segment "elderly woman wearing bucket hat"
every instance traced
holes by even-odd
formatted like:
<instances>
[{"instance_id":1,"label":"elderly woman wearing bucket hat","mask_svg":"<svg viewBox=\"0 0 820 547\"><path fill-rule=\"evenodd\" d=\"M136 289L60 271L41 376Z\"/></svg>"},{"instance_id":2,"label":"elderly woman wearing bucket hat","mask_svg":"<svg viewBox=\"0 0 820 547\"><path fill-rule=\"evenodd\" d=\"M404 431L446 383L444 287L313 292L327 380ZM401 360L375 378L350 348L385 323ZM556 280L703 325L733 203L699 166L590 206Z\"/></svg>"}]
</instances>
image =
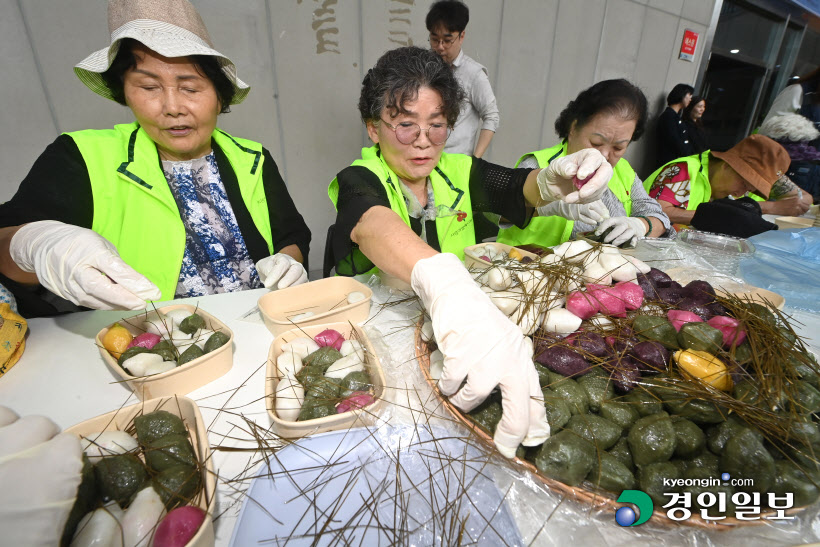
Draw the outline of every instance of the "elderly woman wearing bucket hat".
<instances>
[{"instance_id":1,"label":"elderly woman wearing bucket hat","mask_svg":"<svg viewBox=\"0 0 820 547\"><path fill-rule=\"evenodd\" d=\"M788 154L783 147L771 139L762 135L753 135L744 139L725 152L707 151L667 163L647 178L644 183L649 195L657 199L672 222L678 225L692 225L697 228L744 236L775 228L771 223L761 224L760 214L776 214L799 215L806 211L811 201L785 175L790 162ZM757 218L743 214L738 225L733 214L720 215L708 205L710 201L740 197L749 193L757 205L748 200L737 200L743 209L756 211ZM743 220L756 224L752 226L743 226ZM732 213L735 209L723 209L724 213ZM721 205L734 205L728 200Z\"/></svg>"},{"instance_id":2,"label":"elderly woman wearing bucket hat","mask_svg":"<svg viewBox=\"0 0 820 547\"><path fill-rule=\"evenodd\" d=\"M51 314L72 306L54 295L78 305L101 309L140 309L153 300L235 291L259 287L281 288L308 280L302 263L307 256L311 233L295 207L270 153L258 143L231 136L216 127L217 116L245 99L250 87L237 77L234 63L213 48L202 18L187 0L110 0L108 10L111 45L89 56L75 67L76 75L95 93L129 107L137 121L111 129L78 131L60 135L39 158L13 198L0 207L0 281L13 289L24 316Z\"/></svg>"}]
</instances>

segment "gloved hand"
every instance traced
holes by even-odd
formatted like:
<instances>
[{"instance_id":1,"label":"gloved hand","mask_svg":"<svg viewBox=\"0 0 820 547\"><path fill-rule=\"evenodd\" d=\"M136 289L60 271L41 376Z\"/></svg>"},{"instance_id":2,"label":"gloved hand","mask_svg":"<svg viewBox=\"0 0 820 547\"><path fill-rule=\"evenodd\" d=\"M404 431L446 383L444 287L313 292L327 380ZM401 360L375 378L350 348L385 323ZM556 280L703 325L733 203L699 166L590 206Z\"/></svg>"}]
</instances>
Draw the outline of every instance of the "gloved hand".
<instances>
[{"instance_id":1,"label":"gloved hand","mask_svg":"<svg viewBox=\"0 0 820 547\"><path fill-rule=\"evenodd\" d=\"M605 191L613 173L612 167L598 150L593 148L588 148L552 161L549 165L538 173L537 180L539 191L543 200L550 202L562 200L568 203L587 203L599 200ZM584 185L578 191L572 180L574 176L584 181Z\"/></svg>"},{"instance_id":2,"label":"gloved hand","mask_svg":"<svg viewBox=\"0 0 820 547\"><path fill-rule=\"evenodd\" d=\"M267 289L272 290L280 289L308 282L308 276L302 264L292 257L286 254L278 253L260 260L255 264L261 281Z\"/></svg>"},{"instance_id":3,"label":"gloved hand","mask_svg":"<svg viewBox=\"0 0 820 547\"><path fill-rule=\"evenodd\" d=\"M538 446L550 435L543 398L533 361L533 349L531 340L495 306L474 281L460 260L453 254L443 253L416 262L411 274L411 285L430 315L436 340L444 358L444 367L438 385L442 393L449 395L452 403L465 411L470 411L482 402L497 385L501 389L503 416L496 430L494 439L499 452L507 458L513 457L519 445Z\"/></svg>"},{"instance_id":4,"label":"gloved hand","mask_svg":"<svg viewBox=\"0 0 820 547\"><path fill-rule=\"evenodd\" d=\"M595 235L599 235L609 228L612 228L604 239L604 243L606 243L618 246L628 241L635 240L631 243L636 243L638 238L644 237L647 229L644 223L638 218L622 216L617 216L605 220L598 225L595 231Z\"/></svg>"},{"instance_id":5,"label":"gloved hand","mask_svg":"<svg viewBox=\"0 0 820 547\"><path fill-rule=\"evenodd\" d=\"M550 216L555 215L560 216L569 220L582 222L586 224L596 225L605 219L609 218L609 212L602 200L598 200L591 203L585 204L570 204L563 201L556 201L538 209L539 216Z\"/></svg>"},{"instance_id":6,"label":"gloved hand","mask_svg":"<svg viewBox=\"0 0 820 547\"><path fill-rule=\"evenodd\" d=\"M49 546L59 544L62 532L75 499L80 482L83 462L80 440L76 435L64 433L59 435L59 427L43 416L28 416L20 419L6 407L0 408L0 440L0 509L0 529L3 535L1 543L9 545L40 545Z\"/></svg>"},{"instance_id":7,"label":"gloved hand","mask_svg":"<svg viewBox=\"0 0 820 547\"><path fill-rule=\"evenodd\" d=\"M22 270L35 273L43 286L55 294L76 304L102 310L121 309L139 310L146 308L146 300L160 300L161 292L154 284L123 261L114 245L94 231L56 221L39 221L23 225L12 238L10 244L10 254L12 259Z\"/></svg>"}]
</instances>

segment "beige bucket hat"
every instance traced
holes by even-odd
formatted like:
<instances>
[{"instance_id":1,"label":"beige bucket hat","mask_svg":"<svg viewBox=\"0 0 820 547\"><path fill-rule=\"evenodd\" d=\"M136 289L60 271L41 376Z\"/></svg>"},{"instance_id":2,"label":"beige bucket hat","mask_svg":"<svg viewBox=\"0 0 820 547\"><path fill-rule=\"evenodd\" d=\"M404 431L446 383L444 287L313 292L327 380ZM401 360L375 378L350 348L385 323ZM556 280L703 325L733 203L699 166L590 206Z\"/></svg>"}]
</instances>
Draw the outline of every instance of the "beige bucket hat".
<instances>
[{"instance_id":1,"label":"beige bucket hat","mask_svg":"<svg viewBox=\"0 0 820 547\"><path fill-rule=\"evenodd\" d=\"M214 49L207 29L198 12L188 0L108 0L108 25L112 43L107 47L93 53L74 67L75 72L82 82L94 92L108 99L114 100L101 75L108 69L116 56L121 39L131 38L140 42L152 50L168 58L195 55L207 55L215 57L236 90L231 104L240 104L250 91L250 86L237 77L236 68L231 60Z\"/></svg>"}]
</instances>

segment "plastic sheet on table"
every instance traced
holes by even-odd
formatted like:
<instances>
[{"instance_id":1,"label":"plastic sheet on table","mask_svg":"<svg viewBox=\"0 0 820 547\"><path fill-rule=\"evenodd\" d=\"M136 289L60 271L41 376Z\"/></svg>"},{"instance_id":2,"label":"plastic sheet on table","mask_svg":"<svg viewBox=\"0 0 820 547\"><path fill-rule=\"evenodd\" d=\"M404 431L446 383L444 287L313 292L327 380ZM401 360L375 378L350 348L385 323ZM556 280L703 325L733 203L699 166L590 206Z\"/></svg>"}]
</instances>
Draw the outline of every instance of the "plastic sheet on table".
<instances>
[{"instance_id":1,"label":"plastic sheet on table","mask_svg":"<svg viewBox=\"0 0 820 547\"><path fill-rule=\"evenodd\" d=\"M282 450L261 469L250 490L232 538L232 545L386 545L521 545L522 541L504 495L485 472L486 458L471 439L451 436L448 431L420 426L384 426L333 432L301 439Z\"/></svg>"},{"instance_id":2,"label":"plastic sheet on table","mask_svg":"<svg viewBox=\"0 0 820 547\"><path fill-rule=\"evenodd\" d=\"M816 313L820 312L820 258L820 228L808 228L801 230L770 231L754 236L751 240L757 248L754 256L741 262L741 271L744 278L750 283L777 293L785 297L787 306Z\"/></svg>"},{"instance_id":3,"label":"plastic sheet on table","mask_svg":"<svg viewBox=\"0 0 820 547\"><path fill-rule=\"evenodd\" d=\"M371 303L371 316L363 326L381 361L386 383L384 398L388 404L383 405L380 414L380 419L385 422L408 425L419 423L437 425L452 418L445 411L438 408L436 396L426 381L416 362L415 329L425 312L420 302L414 294L384 285L376 275L359 281L368 284L373 292Z\"/></svg>"},{"instance_id":4,"label":"plastic sheet on table","mask_svg":"<svg viewBox=\"0 0 820 547\"><path fill-rule=\"evenodd\" d=\"M676 239L650 239L640 240L632 255L654 268L664 271L683 268L705 272L708 276L698 278L708 281L714 285L713 280L720 280L723 284L732 283L742 285L744 281L733 268L726 270L725 265L714 260L713 255L697 251L695 247L684 244Z\"/></svg>"}]
</instances>

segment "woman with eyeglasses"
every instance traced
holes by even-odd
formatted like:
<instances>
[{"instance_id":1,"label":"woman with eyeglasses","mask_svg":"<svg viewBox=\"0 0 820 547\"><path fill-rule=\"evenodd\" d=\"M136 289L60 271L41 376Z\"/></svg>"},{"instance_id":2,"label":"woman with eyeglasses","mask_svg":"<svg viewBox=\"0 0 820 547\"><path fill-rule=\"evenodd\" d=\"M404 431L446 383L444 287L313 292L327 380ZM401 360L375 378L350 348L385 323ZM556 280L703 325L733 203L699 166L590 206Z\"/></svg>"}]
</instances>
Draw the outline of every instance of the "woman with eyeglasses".
<instances>
[{"instance_id":1,"label":"woman with eyeglasses","mask_svg":"<svg viewBox=\"0 0 820 547\"><path fill-rule=\"evenodd\" d=\"M517 326L502 314L473 280L461 261L464 247L475 244L474 211L498 213L519 226L525 226L534 207L557 200L584 202L599 199L613 171L598 150L585 150L561 159L545 170L509 169L467 155L443 153L444 144L458 115L462 92L452 71L436 52L415 47L405 47L386 52L364 78L358 107L373 146L362 150L362 157L338 174L329 186L329 196L338 210L328 249L338 274L351 275L381 270L411 285L430 315L436 339L445 359L439 387L455 404L467 412L483 401L496 386L501 386L504 414L494 437L500 452L511 458L521 442L528 447L540 444L549 433L540 386L532 361L532 345ZM577 191L571 179L575 175L588 181Z\"/></svg>"}]
</instances>

